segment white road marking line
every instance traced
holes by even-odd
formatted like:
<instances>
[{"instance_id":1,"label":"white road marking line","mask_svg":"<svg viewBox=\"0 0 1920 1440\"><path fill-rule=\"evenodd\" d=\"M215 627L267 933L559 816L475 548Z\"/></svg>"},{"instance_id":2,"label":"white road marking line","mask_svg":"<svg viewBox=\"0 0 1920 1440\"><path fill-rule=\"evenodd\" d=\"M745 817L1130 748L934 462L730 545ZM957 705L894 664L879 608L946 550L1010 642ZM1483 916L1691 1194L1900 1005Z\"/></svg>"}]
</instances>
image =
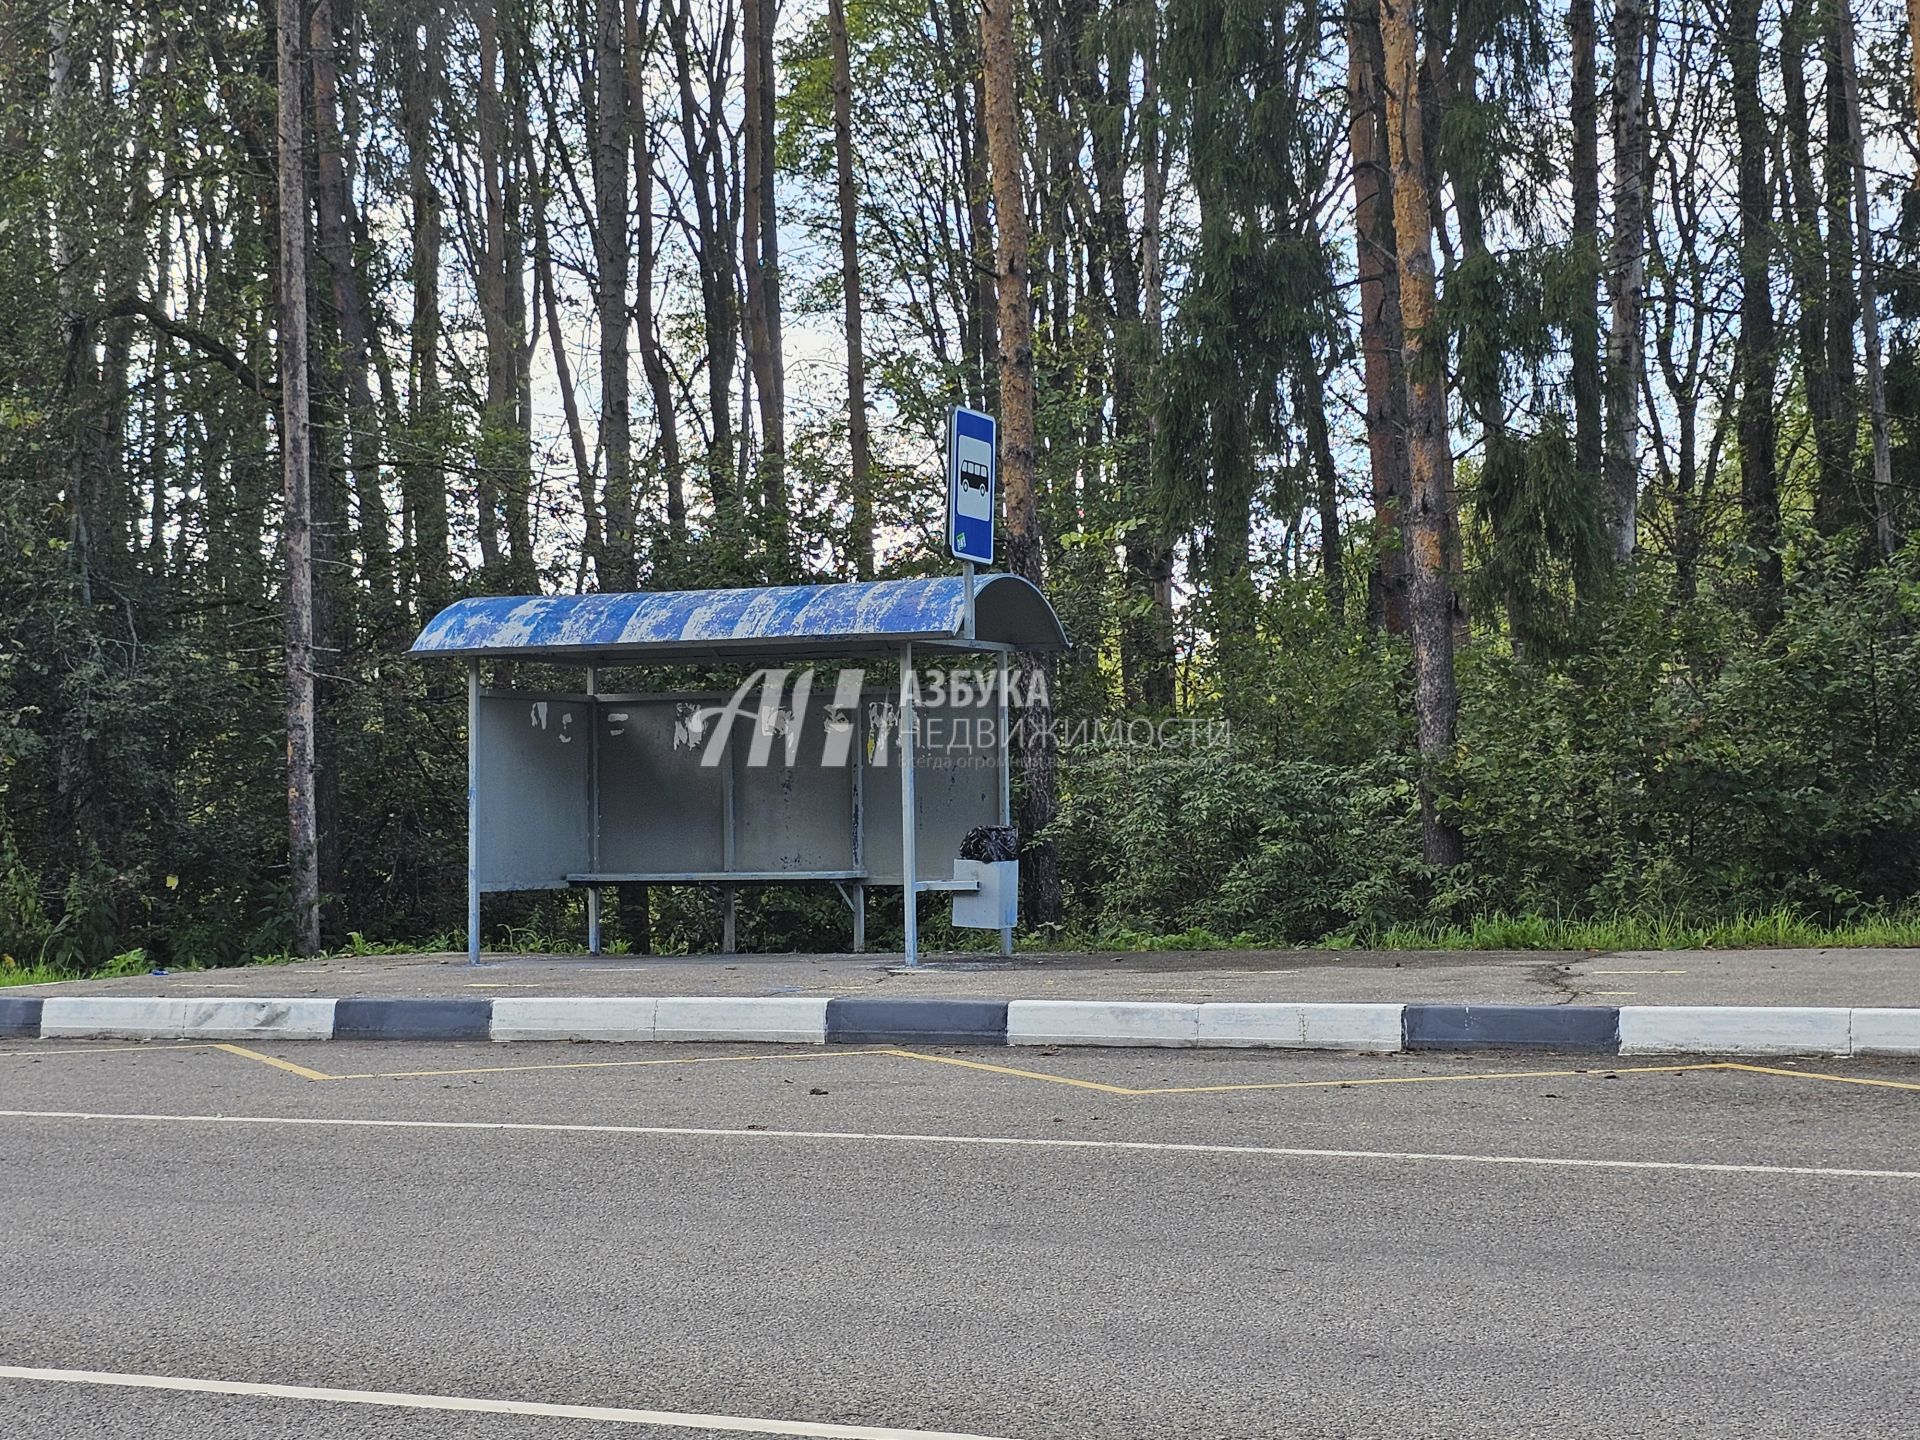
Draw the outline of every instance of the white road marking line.
<instances>
[{"instance_id":1,"label":"white road marking line","mask_svg":"<svg viewBox=\"0 0 1920 1440\"><path fill-rule=\"evenodd\" d=\"M1385 1151L1227 1144L965 1135L652 1126L543 1122L469 1121L0 1110L0 1119L31 1119L293 1127L464 1131L907 1144L1110 1151L1310 1159L1336 1159L1494 1165L1551 1168L1878 1179L1920 1181L1920 1171L1860 1168L1433 1152Z\"/></svg>"},{"instance_id":2,"label":"white road marking line","mask_svg":"<svg viewBox=\"0 0 1920 1440\"><path fill-rule=\"evenodd\" d=\"M710 1414L291 1385L195 1379L166 1376L0 1365L0 1379L5 1379L390 1407L417 1410L532 1416L826 1440L1006 1440L969 1433L726 1416Z\"/></svg>"}]
</instances>

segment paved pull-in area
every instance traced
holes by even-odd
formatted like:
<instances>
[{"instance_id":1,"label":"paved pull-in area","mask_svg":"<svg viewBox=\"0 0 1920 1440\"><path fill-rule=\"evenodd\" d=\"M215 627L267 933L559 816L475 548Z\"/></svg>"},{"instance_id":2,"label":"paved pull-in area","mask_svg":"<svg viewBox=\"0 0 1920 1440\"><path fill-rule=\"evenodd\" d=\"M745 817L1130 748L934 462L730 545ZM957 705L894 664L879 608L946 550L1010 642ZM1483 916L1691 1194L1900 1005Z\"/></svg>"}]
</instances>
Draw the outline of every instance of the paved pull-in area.
<instances>
[{"instance_id":1,"label":"paved pull-in area","mask_svg":"<svg viewBox=\"0 0 1920 1440\"><path fill-rule=\"evenodd\" d=\"M0 1433L53 1437L598 1436L1061 1437L1855 1436L1907 1434L1920 1401L1914 1235L1920 1234L1920 1063L1852 1060L1656 1063L1530 1054L1356 1056L1236 1052L441 1045L36 1044L0 1045Z\"/></svg>"},{"instance_id":2,"label":"paved pull-in area","mask_svg":"<svg viewBox=\"0 0 1920 1440\"><path fill-rule=\"evenodd\" d=\"M373 996L887 995L991 998L1273 1002L1906 1007L1920 1002L1920 949L1769 949L1759 950L1628 952L1526 952L1263 950L1132 953L1022 953L1012 961L940 956L909 972L895 955L608 956L488 955L475 967L461 954L329 957L282 965L133 976L10 988L10 995Z\"/></svg>"}]
</instances>

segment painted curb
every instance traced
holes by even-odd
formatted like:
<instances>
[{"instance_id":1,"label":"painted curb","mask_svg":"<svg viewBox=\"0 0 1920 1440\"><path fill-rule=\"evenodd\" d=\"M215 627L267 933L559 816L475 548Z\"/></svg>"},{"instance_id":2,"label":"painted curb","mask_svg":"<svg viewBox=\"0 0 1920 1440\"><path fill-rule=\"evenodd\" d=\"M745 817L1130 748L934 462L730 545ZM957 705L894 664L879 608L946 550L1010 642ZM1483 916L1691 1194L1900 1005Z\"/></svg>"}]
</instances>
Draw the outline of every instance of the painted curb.
<instances>
[{"instance_id":1,"label":"painted curb","mask_svg":"<svg viewBox=\"0 0 1920 1440\"><path fill-rule=\"evenodd\" d=\"M1200 1005L1197 1044L1203 1048L1280 1048L1394 1053L1403 1049L1403 1005L1375 1003L1291 1003L1211 1002Z\"/></svg>"},{"instance_id":2,"label":"painted curb","mask_svg":"<svg viewBox=\"0 0 1920 1440\"><path fill-rule=\"evenodd\" d=\"M488 999L378 998L359 997L337 1001L333 1040L404 1040L425 1041L488 1040L493 1002Z\"/></svg>"},{"instance_id":3,"label":"painted curb","mask_svg":"<svg viewBox=\"0 0 1920 1440\"><path fill-rule=\"evenodd\" d=\"M1009 1002L950 999L894 999L843 997L830 999L826 1008L826 1042L850 1044L948 1044L1001 1046L1007 1043Z\"/></svg>"},{"instance_id":4,"label":"painted curb","mask_svg":"<svg viewBox=\"0 0 1920 1440\"><path fill-rule=\"evenodd\" d=\"M488 1037L495 1042L536 1041L582 1041L625 1042L648 1041L654 1039L656 998L515 997L492 999Z\"/></svg>"},{"instance_id":5,"label":"painted curb","mask_svg":"<svg viewBox=\"0 0 1920 1440\"><path fill-rule=\"evenodd\" d=\"M0 996L0 1038L38 1038L41 1033L43 999L39 997Z\"/></svg>"},{"instance_id":6,"label":"painted curb","mask_svg":"<svg viewBox=\"0 0 1920 1440\"><path fill-rule=\"evenodd\" d=\"M1008 1004L1006 1042L1009 1046L1062 1045L1195 1047L1198 1043L1200 1005L1192 1003L1078 1000L1021 1000Z\"/></svg>"},{"instance_id":7,"label":"painted curb","mask_svg":"<svg viewBox=\"0 0 1920 1440\"><path fill-rule=\"evenodd\" d=\"M251 1038L296 1039L325 1039L335 1035L337 1002L330 999L274 999L98 996L45 998L41 1011L39 1033L42 1038L105 1038L230 1040Z\"/></svg>"},{"instance_id":8,"label":"painted curb","mask_svg":"<svg viewBox=\"0 0 1920 1440\"><path fill-rule=\"evenodd\" d=\"M496 1042L535 1041L645 1042L826 1043L828 997L514 997L493 999L489 1035Z\"/></svg>"},{"instance_id":9,"label":"painted curb","mask_svg":"<svg viewBox=\"0 0 1920 1440\"><path fill-rule=\"evenodd\" d=\"M1311 1049L1386 1053L1408 1050L1554 1049L1630 1055L1920 1055L1920 1008L1502 1005L1204 1002L787 996L745 997L260 998L0 995L0 1038L64 1038L321 1040L707 1042L765 1044L1053 1045Z\"/></svg>"},{"instance_id":10,"label":"painted curb","mask_svg":"<svg viewBox=\"0 0 1920 1440\"><path fill-rule=\"evenodd\" d=\"M1852 1010L1836 1007L1659 1006L1619 1008L1620 1055L1718 1053L1752 1055L1797 1054L1850 1055Z\"/></svg>"},{"instance_id":11,"label":"painted curb","mask_svg":"<svg viewBox=\"0 0 1920 1440\"><path fill-rule=\"evenodd\" d=\"M1407 1004L1403 1020L1407 1050L1467 1050L1493 1048L1536 1048L1617 1053L1620 1045L1619 1012L1615 1007L1562 1005L1461 1005Z\"/></svg>"},{"instance_id":12,"label":"painted curb","mask_svg":"<svg viewBox=\"0 0 1920 1440\"><path fill-rule=\"evenodd\" d=\"M663 997L658 1000L653 1039L669 1042L686 1041L825 1044L829 1038L829 1013L834 1001L826 997Z\"/></svg>"},{"instance_id":13,"label":"painted curb","mask_svg":"<svg viewBox=\"0 0 1920 1440\"><path fill-rule=\"evenodd\" d=\"M1851 1011L1851 1054L1858 1055L1920 1056L1920 1009L1862 1008Z\"/></svg>"}]
</instances>

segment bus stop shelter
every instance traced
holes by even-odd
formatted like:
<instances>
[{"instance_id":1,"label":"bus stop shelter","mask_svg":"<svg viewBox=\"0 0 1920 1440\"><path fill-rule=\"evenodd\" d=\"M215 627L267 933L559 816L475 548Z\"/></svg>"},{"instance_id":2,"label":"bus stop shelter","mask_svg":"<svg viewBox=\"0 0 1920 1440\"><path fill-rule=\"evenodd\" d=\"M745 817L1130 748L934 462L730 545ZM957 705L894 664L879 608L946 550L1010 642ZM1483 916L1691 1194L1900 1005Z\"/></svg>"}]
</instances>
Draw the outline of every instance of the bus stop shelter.
<instances>
[{"instance_id":1,"label":"bus stop shelter","mask_svg":"<svg viewBox=\"0 0 1920 1440\"><path fill-rule=\"evenodd\" d=\"M590 952L600 953L600 887L624 883L717 885L723 894L723 948L734 949L737 886L827 881L848 898L854 950L863 949L867 887L899 885L904 895L906 961L918 962L917 898L928 891L977 894L984 881L959 874L961 840L976 827L1009 824L1009 658L1014 651L1063 649L1067 640L1042 592L1018 576L986 574L853 583L738 589L465 599L439 613L413 643L414 655L464 658L468 683L468 952L477 962L483 893L585 887ZM600 675L619 666L739 671L743 682L731 692L604 693ZM482 661L579 665L585 682L578 691L482 687ZM896 662L900 683L884 690L866 686L862 665ZM1011 949L1011 905L997 922L1003 950ZM916 657L945 663L916 678ZM966 655L992 660L968 672Z\"/></svg>"}]
</instances>

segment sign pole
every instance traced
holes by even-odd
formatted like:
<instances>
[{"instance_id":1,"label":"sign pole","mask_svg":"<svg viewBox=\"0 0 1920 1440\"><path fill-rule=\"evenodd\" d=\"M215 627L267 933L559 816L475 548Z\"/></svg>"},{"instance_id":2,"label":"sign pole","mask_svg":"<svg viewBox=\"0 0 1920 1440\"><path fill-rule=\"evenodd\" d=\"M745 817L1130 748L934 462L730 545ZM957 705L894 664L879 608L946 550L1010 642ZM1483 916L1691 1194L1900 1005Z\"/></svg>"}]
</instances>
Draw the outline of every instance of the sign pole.
<instances>
[{"instance_id":1,"label":"sign pole","mask_svg":"<svg viewBox=\"0 0 1920 1440\"><path fill-rule=\"evenodd\" d=\"M998 809L999 824L1004 828L1012 825L1010 776L1010 702L1009 698L1010 664L1008 652L1003 648L996 655L996 672L999 784ZM1010 926L1001 926L999 933L1001 955L1011 957L1013 953L1013 932Z\"/></svg>"},{"instance_id":2,"label":"sign pole","mask_svg":"<svg viewBox=\"0 0 1920 1440\"><path fill-rule=\"evenodd\" d=\"M589 838L589 867L595 873L599 872L599 753L600 717L598 701L598 669L588 665L585 672L586 693L589 698L588 708ZM588 951L591 956L598 957L602 954L602 890L596 882L586 888L586 904Z\"/></svg>"},{"instance_id":3,"label":"sign pole","mask_svg":"<svg viewBox=\"0 0 1920 1440\"><path fill-rule=\"evenodd\" d=\"M468 843L467 872L467 940L468 962L477 966L480 958L479 817L478 795L479 771L480 664L478 658L469 660L467 680L468 700L468 774L467 797Z\"/></svg>"},{"instance_id":4,"label":"sign pole","mask_svg":"<svg viewBox=\"0 0 1920 1440\"><path fill-rule=\"evenodd\" d=\"M976 566L972 560L962 561L962 569L964 600L964 617L963 636L970 641L976 638L975 608L975 578Z\"/></svg>"}]
</instances>

